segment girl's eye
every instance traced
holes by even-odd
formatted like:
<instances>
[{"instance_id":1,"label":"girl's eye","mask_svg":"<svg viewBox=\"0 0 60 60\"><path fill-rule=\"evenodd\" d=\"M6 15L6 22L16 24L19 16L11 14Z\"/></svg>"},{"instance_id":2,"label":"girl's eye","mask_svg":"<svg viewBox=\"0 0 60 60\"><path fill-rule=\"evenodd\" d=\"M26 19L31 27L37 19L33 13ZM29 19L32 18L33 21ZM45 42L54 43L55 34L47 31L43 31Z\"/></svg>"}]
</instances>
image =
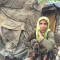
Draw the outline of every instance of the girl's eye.
<instances>
[{"instance_id":1,"label":"girl's eye","mask_svg":"<svg viewBox=\"0 0 60 60\"><path fill-rule=\"evenodd\" d=\"M47 23L44 23L44 25L47 25Z\"/></svg>"}]
</instances>

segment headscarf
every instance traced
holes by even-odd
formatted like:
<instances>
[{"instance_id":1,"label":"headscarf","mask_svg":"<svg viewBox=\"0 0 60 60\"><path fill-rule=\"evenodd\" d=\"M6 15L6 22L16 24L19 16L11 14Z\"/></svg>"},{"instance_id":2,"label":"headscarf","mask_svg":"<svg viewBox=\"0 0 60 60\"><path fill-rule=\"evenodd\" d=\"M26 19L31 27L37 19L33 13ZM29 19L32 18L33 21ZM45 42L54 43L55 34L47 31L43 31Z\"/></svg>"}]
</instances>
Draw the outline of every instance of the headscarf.
<instances>
[{"instance_id":1,"label":"headscarf","mask_svg":"<svg viewBox=\"0 0 60 60\"><path fill-rule=\"evenodd\" d=\"M44 33L44 38L47 38L47 33L50 31L49 26L49 19L47 17L43 16L39 18L37 23L36 32L36 38L40 43L41 41L40 36L38 36L38 30L40 30L39 22L44 19L45 20L47 21L48 25L48 26L45 32Z\"/></svg>"}]
</instances>

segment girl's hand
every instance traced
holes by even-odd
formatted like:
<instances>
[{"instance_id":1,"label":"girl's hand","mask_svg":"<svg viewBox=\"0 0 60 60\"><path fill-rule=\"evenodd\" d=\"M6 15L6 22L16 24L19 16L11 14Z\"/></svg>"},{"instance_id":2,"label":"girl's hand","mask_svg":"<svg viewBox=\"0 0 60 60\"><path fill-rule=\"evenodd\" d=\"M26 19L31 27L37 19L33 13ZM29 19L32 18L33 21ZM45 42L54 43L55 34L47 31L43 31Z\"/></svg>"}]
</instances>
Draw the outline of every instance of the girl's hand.
<instances>
[{"instance_id":1,"label":"girl's hand","mask_svg":"<svg viewBox=\"0 0 60 60\"><path fill-rule=\"evenodd\" d=\"M44 39L43 35L38 29L38 34L40 37L40 39Z\"/></svg>"}]
</instances>

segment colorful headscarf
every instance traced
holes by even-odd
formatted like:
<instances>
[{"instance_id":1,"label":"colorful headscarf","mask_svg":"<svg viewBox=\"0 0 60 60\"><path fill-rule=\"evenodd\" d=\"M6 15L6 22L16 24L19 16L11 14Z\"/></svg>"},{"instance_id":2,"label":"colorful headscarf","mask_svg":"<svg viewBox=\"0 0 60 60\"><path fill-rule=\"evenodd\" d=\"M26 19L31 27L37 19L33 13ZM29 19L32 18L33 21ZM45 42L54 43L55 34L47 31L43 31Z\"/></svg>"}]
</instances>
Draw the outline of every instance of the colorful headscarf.
<instances>
[{"instance_id":1,"label":"colorful headscarf","mask_svg":"<svg viewBox=\"0 0 60 60\"><path fill-rule=\"evenodd\" d=\"M49 19L47 17L43 16L39 18L37 23L36 32L36 38L40 43L41 41L40 36L38 36L38 30L40 30L39 22L44 19L45 20L47 21L48 25L48 26L45 32L44 33L44 38L47 38L47 33L50 31L49 26Z\"/></svg>"}]
</instances>

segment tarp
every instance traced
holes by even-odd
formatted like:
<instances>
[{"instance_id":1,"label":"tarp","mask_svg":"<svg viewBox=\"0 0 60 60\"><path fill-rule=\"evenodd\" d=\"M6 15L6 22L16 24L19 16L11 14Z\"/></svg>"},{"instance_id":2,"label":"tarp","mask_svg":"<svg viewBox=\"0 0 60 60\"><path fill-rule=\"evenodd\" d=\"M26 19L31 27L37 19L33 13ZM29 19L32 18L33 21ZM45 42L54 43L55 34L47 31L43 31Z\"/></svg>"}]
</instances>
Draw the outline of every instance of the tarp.
<instances>
[{"instance_id":1,"label":"tarp","mask_svg":"<svg viewBox=\"0 0 60 60\"><path fill-rule=\"evenodd\" d=\"M54 3L60 1L60 0L38 0L39 3L43 5L47 3Z\"/></svg>"},{"instance_id":2,"label":"tarp","mask_svg":"<svg viewBox=\"0 0 60 60\"><path fill-rule=\"evenodd\" d=\"M54 3L55 5L56 6L60 8L60 1L58 1Z\"/></svg>"},{"instance_id":3,"label":"tarp","mask_svg":"<svg viewBox=\"0 0 60 60\"><path fill-rule=\"evenodd\" d=\"M57 2L52 1L48 1L48 5L50 2L50 4L54 4L55 6L60 8L60 1L55 1Z\"/></svg>"},{"instance_id":4,"label":"tarp","mask_svg":"<svg viewBox=\"0 0 60 60\"><path fill-rule=\"evenodd\" d=\"M4 14L0 14L0 26L4 27L8 29L17 30L24 30L24 24L25 26L24 22L18 22L7 18Z\"/></svg>"}]
</instances>

